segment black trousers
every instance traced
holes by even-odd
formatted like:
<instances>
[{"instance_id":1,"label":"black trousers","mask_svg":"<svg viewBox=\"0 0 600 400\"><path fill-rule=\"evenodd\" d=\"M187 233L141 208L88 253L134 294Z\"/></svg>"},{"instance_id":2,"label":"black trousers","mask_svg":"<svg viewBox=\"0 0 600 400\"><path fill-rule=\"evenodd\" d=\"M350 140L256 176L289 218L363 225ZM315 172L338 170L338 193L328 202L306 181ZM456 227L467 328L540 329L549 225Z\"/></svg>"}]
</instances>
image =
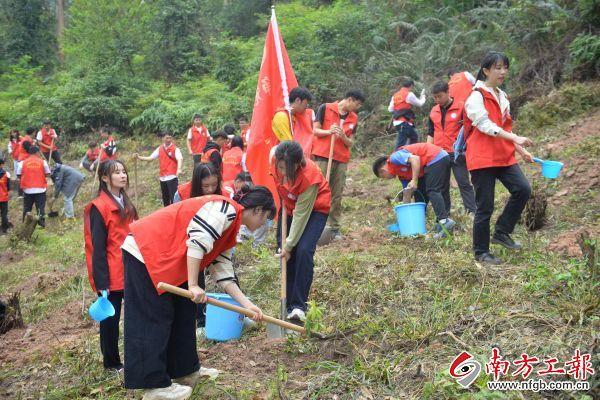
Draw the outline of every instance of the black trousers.
<instances>
[{"instance_id":1,"label":"black trousers","mask_svg":"<svg viewBox=\"0 0 600 400\"><path fill-rule=\"evenodd\" d=\"M162 195L163 203L165 207L173 203L173 199L178 187L178 178L176 178L166 181L160 181L160 186Z\"/></svg>"},{"instance_id":2,"label":"black trousers","mask_svg":"<svg viewBox=\"0 0 600 400\"><path fill-rule=\"evenodd\" d=\"M473 228L473 245L475 256L489 252L490 236L490 221L494 208L494 199L496 179L500 181L510 193L510 197L495 225L495 231L501 233L508 234L512 233L531 194L531 186L517 164L506 167L499 167L485 168L471 171L471 179L474 187L477 206Z\"/></svg>"},{"instance_id":3,"label":"black trousers","mask_svg":"<svg viewBox=\"0 0 600 400\"><path fill-rule=\"evenodd\" d=\"M43 223L45 219L46 192L41 193L31 194L24 193L23 206L23 221L25 216L28 212L32 211L34 203L35 204L37 212L41 222Z\"/></svg>"},{"instance_id":4,"label":"black trousers","mask_svg":"<svg viewBox=\"0 0 600 400\"><path fill-rule=\"evenodd\" d=\"M125 270L125 310L124 323L125 367L124 376L126 389L147 389L167 387L171 385L171 380L185 376L199 370L200 364L197 352L195 330L197 305L186 298L166 293L159 296L151 280L145 265L127 252L123 250L123 258ZM187 283L180 286L187 289Z\"/></svg>"},{"instance_id":5,"label":"black trousers","mask_svg":"<svg viewBox=\"0 0 600 400\"><path fill-rule=\"evenodd\" d=\"M52 159L55 163L62 164L61 156L59 150L55 150L53 151L52 152ZM51 161L49 160L50 154L50 152L44 153L43 151L42 155L43 154L46 160L47 161Z\"/></svg>"},{"instance_id":6,"label":"black trousers","mask_svg":"<svg viewBox=\"0 0 600 400\"><path fill-rule=\"evenodd\" d=\"M291 256L287 264L287 280L286 284L287 298L287 311L290 312L296 308L306 311L308 298L313 279L314 263L314 255L317 243L325 227L328 216L329 215L313 211L310 216L306 226L297 244L292 251ZM279 218L277 233L279 247L281 247L281 218ZM287 232L289 232L293 218L290 216L287 217Z\"/></svg>"},{"instance_id":7,"label":"black trousers","mask_svg":"<svg viewBox=\"0 0 600 400\"><path fill-rule=\"evenodd\" d=\"M409 144L418 143L418 136L416 131L413 125L412 125L407 122L403 122L396 126L397 136L395 147L395 149L401 146Z\"/></svg>"},{"instance_id":8,"label":"black trousers","mask_svg":"<svg viewBox=\"0 0 600 400\"><path fill-rule=\"evenodd\" d=\"M8 215L8 202L0 202L0 208L1 228L2 232L7 232L9 226Z\"/></svg>"},{"instance_id":9,"label":"black trousers","mask_svg":"<svg viewBox=\"0 0 600 400\"><path fill-rule=\"evenodd\" d=\"M119 324L121 312L121 308L124 295L123 291L117 291L113 292L110 292L107 297L115 309L115 315L100 322L100 346L103 357L103 364L104 368L116 368L118 369L123 367L119 354L119 349L118 345L119 337Z\"/></svg>"},{"instance_id":10,"label":"black trousers","mask_svg":"<svg viewBox=\"0 0 600 400\"><path fill-rule=\"evenodd\" d=\"M450 167L450 160L449 156L446 156L433 164L424 167L424 177L426 188L426 195L432 206L436 215L437 220L440 220L448 218L450 203L449 195L445 197L445 193L449 193Z\"/></svg>"},{"instance_id":11,"label":"black trousers","mask_svg":"<svg viewBox=\"0 0 600 400\"><path fill-rule=\"evenodd\" d=\"M469 173L466 166L466 161L464 155L459 156L455 162L454 158L454 154L450 153L450 165L449 165L458 185L464 208L468 212L475 213L476 209L476 204L474 190L470 180ZM444 193L444 197L447 207L449 213L451 209L451 206L450 191L449 192L450 185L447 185L448 190ZM447 178L450 179L450 173Z\"/></svg>"}]
</instances>

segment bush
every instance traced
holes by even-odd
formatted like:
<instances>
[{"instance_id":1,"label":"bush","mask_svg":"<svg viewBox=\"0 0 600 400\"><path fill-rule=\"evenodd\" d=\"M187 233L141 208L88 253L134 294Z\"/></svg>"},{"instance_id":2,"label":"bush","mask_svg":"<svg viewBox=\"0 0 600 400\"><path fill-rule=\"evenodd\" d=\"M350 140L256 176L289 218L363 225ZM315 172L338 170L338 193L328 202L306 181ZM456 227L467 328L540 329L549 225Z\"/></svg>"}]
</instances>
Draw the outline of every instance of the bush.
<instances>
[{"instance_id":1,"label":"bush","mask_svg":"<svg viewBox=\"0 0 600 400\"><path fill-rule=\"evenodd\" d=\"M600 76L600 35L584 34L580 34L570 43L569 47L571 62L570 66L574 73L584 78L590 78Z\"/></svg>"}]
</instances>

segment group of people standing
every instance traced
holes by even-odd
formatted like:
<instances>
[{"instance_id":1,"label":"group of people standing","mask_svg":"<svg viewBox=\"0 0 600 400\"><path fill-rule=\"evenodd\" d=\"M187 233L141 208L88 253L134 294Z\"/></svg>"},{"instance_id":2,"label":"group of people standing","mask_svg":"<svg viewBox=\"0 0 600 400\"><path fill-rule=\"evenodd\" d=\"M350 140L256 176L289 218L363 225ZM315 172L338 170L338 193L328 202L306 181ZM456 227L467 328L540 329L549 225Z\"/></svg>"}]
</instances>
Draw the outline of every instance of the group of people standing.
<instances>
[{"instance_id":1,"label":"group of people standing","mask_svg":"<svg viewBox=\"0 0 600 400\"><path fill-rule=\"evenodd\" d=\"M510 62L505 54L490 51L484 58L476 79L470 73L453 71L449 74L450 82L441 81L433 84L432 93L436 105L430 111L428 137L425 143L415 143L414 114L412 106L423 106L425 99L425 92L419 99L411 92L412 82L406 81L392 99L390 106L397 131L396 150L389 156L377 158L373 164L373 171L376 176L388 179L399 178L405 188L403 200L408 202L416 190L426 202L430 201L437 220L435 237L442 238L451 233L457 223L450 218L450 175L452 171L457 182L466 212L473 215L473 249L476 260L486 264L499 264L503 262L490 252L490 242L514 250L521 249L521 244L513 240L511 235L531 194L531 186L522 172L515 157L516 152L527 162L533 162L533 156L524 148L532 144L531 140L513 133L509 98L500 86L505 82ZM510 197L495 226L494 232L490 239L490 221L494 208L495 180L499 180L510 191Z\"/></svg>"}]
</instances>

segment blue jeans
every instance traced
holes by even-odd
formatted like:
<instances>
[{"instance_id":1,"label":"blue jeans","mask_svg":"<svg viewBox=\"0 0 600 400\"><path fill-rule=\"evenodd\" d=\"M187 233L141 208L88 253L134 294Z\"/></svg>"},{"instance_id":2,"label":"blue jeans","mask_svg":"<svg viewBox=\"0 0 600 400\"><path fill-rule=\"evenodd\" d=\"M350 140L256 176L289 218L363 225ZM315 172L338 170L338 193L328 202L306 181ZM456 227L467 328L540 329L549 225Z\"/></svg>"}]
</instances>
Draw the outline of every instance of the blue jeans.
<instances>
[{"instance_id":1,"label":"blue jeans","mask_svg":"<svg viewBox=\"0 0 600 400\"><path fill-rule=\"evenodd\" d=\"M317 243L325 227L329 215L313 211L310 216L306 226L297 244L292 251L291 256L287 264L287 309L288 313L297 308L306 311L308 298L313 279L314 261L314 255ZM287 216L288 233L291 226L293 217ZM280 223L278 223L278 244L281 238L280 229Z\"/></svg>"},{"instance_id":2,"label":"blue jeans","mask_svg":"<svg viewBox=\"0 0 600 400\"><path fill-rule=\"evenodd\" d=\"M416 131L413 125L412 125L407 122L402 122L401 124L396 126L397 133L397 137L396 142L394 149L396 149L401 146L409 144L418 143L418 136Z\"/></svg>"}]
</instances>

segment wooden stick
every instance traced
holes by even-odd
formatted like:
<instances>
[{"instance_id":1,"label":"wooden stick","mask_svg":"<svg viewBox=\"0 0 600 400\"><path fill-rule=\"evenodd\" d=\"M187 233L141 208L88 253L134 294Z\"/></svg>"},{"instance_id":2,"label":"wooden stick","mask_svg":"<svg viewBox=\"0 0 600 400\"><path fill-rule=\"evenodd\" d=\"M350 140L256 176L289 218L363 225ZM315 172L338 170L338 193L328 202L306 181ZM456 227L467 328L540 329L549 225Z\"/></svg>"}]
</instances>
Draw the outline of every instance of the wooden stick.
<instances>
[{"instance_id":1,"label":"wooden stick","mask_svg":"<svg viewBox=\"0 0 600 400\"><path fill-rule=\"evenodd\" d=\"M136 205L138 204L138 178L137 169L138 161L137 154L134 159L134 197Z\"/></svg>"},{"instance_id":2,"label":"wooden stick","mask_svg":"<svg viewBox=\"0 0 600 400\"><path fill-rule=\"evenodd\" d=\"M50 146L50 150L48 160L48 164L49 166L52 159L52 156L54 144L54 137L52 137Z\"/></svg>"},{"instance_id":3,"label":"wooden stick","mask_svg":"<svg viewBox=\"0 0 600 400\"><path fill-rule=\"evenodd\" d=\"M93 178L91 189L92 187L91 193L91 197L94 198L95 190L94 192L95 184L95 183L98 177L98 173L101 157L104 150L104 149L101 148L97 158L96 161L96 167L94 175L94 180Z\"/></svg>"},{"instance_id":4,"label":"wooden stick","mask_svg":"<svg viewBox=\"0 0 600 400\"><path fill-rule=\"evenodd\" d=\"M287 262L286 258L282 256L280 259L281 274L280 305L281 309L280 313L281 320L285 319L287 312L287 293L286 289L287 281ZM287 215L285 207L282 202L281 210L282 208L281 229L281 247L283 250L287 237Z\"/></svg>"},{"instance_id":5,"label":"wooden stick","mask_svg":"<svg viewBox=\"0 0 600 400\"><path fill-rule=\"evenodd\" d=\"M333 158L334 146L335 136L333 133L331 134L330 147L328 161L326 173L326 179L329 183L331 171Z\"/></svg>"},{"instance_id":6,"label":"wooden stick","mask_svg":"<svg viewBox=\"0 0 600 400\"><path fill-rule=\"evenodd\" d=\"M251 318L254 316L254 312L242 307L217 300L207 296L207 303L217 307L223 308L231 311L236 312ZM292 330L303 334L307 332L303 327L263 314L262 321L276 325L286 329ZM159 282L157 286L158 289L187 298L192 299L193 295L191 291L181 288L163 282Z\"/></svg>"}]
</instances>

